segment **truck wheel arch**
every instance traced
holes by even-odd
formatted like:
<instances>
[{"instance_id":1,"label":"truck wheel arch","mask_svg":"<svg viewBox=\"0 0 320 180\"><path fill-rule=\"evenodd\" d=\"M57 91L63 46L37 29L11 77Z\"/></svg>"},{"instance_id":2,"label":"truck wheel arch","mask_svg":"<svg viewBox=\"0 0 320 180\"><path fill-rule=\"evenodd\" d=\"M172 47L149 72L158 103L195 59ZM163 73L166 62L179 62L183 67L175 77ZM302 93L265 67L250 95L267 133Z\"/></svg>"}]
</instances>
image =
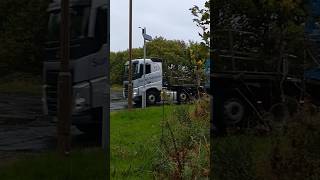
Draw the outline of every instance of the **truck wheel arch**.
<instances>
[{"instance_id":1,"label":"truck wheel arch","mask_svg":"<svg viewBox=\"0 0 320 180\"><path fill-rule=\"evenodd\" d=\"M156 88L152 88L148 89L146 93L147 93L147 97L149 93L154 93L156 96L156 102L159 102L161 100L160 95L160 91Z\"/></svg>"}]
</instances>

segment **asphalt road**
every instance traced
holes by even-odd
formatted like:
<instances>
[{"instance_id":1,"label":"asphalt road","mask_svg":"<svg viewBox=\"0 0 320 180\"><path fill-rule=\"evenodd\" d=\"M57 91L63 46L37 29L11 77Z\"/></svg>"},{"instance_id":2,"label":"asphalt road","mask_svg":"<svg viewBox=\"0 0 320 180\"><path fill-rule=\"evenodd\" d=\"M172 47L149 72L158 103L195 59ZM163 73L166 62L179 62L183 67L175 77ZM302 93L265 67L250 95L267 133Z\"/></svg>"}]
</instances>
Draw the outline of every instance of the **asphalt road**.
<instances>
[{"instance_id":1,"label":"asphalt road","mask_svg":"<svg viewBox=\"0 0 320 180\"><path fill-rule=\"evenodd\" d=\"M0 94L0 159L5 159L9 157L12 157L16 154L23 152L41 152L56 148L56 124L42 118L42 110L41 97L33 96ZM75 127L73 125L71 129L72 139L72 146L76 147L99 146L100 140L96 137L91 137L83 133ZM111 101L110 106L110 110L113 111L123 109L127 107L127 102L122 99L122 93L113 91L110 96Z\"/></svg>"}]
</instances>

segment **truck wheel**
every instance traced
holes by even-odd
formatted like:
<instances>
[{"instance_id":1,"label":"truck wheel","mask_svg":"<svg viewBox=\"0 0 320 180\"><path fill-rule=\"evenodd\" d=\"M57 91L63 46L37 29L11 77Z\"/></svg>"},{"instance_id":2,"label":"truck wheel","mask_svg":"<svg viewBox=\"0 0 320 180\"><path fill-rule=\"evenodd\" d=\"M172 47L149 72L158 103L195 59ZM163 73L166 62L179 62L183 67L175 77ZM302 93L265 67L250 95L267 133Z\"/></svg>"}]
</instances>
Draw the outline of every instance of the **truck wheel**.
<instances>
[{"instance_id":1,"label":"truck wheel","mask_svg":"<svg viewBox=\"0 0 320 180\"><path fill-rule=\"evenodd\" d=\"M154 105L156 104L158 99L159 93L155 92L157 91L151 90L153 91L148 91L146 95L147 106L148 105Z\"/></svg>"},{"instance_id":2,"label":"truck wheel","mask_svg":"<svg viewBox=\"0 0 320 180\"><path fill-rule=\"evenodd\" d=\"M102 130L102 120L103 116L102 113L103 111L101 107L100 108L96 108L91 110L90 114L91 118L90 123L83 123L75 124L78 129L86 134L96 135L100 135Z\"/></svg>"},{"instance_id":3,"label":"truck wheel","mask_svg":"<svg viewBox=\"0 0 320 180\"><path fill-rule=\"evenodd\" d=\"M179 91L178 98L178 103L186 103L187 102L189 98L187 93L185 91L181 91L180 93Z\"/></svg>"},{"instance_id":4,"label":"truck wheel","mask_svg":"<svg viewBox=\"0 0 320 180\"><path fill-rule=\"evenodd\" d=\"M227 125L236 125L240 123L243 119L245 115L245 105L240 99L234 98L228 98L224 103L223 108L224 106L224 116L226 121L225 121Z\"/></svg>"}]
</instances>

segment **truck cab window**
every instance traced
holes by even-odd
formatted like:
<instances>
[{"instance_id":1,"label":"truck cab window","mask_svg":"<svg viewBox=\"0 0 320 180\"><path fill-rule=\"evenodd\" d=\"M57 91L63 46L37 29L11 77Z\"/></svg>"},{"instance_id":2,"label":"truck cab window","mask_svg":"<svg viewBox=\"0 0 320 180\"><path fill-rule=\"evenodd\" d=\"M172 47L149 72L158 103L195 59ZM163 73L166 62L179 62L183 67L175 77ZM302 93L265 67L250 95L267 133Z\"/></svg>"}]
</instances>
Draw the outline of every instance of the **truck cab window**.
<instances>
[{"instance_id":1,"label":"truck cab window","mask_svg":"<svg viewBox=\"0 0 320 180\"><path fill-rule=\"evenodd\" d=\"M143 76L143 72L144 66L143 64L140 64L139 73L139 78Z\"/></svg>"},{"instance_id":2,"label":"truck cab window","mask_svg":"<svg viewBox=\"0 0 320 180\"><path fill-rule=\"evenodd\" d=\"M139 77L142 77L143 75L144 64L140 64L139 73ZM146 66L146 70L145 73L147 74L151 73L151 65L149 64L144 65Z\"/></svg>"},{"instance_id":3,"label":"truck cab window","mask_svg":"<svg viewBox=\"0 0 320 180\"><path fill-rule=\"evenodd\" d=\"M88 7L84 7L80 6L78 7L74 7L70 9L70 20L69 24L70 28L70 39L75 39L84 37L87 35L88 31L89 16L90 10ZM48 41L59 41L60 39L60 29L61 13L58 9L57 11L50 12L49 16L48 33Z\"/></svg>"},{"instance_id":4,"label":"truck cab window","mask_svg":"<svg viewBox=\"0 0 320 180\"><path fill-rule=\"evenodd\" d=\"M107 31L108 27L107 20L108 22L107 10L104 8L102 7L98 9L97 13L96 24L95 33L95 37L99 42L101 45L106 43L107 41Z\"/></svg>"},{"instance_id":5,"label":"truck cab window","mask_svg":"<svg viewBox=\"0 0 320 180\"><path fill-rule=\"evenodd\" d=\"M152 73L151 72L151 65L150 64L146 64L146 74Z\"/></svg>"}]
</instances>

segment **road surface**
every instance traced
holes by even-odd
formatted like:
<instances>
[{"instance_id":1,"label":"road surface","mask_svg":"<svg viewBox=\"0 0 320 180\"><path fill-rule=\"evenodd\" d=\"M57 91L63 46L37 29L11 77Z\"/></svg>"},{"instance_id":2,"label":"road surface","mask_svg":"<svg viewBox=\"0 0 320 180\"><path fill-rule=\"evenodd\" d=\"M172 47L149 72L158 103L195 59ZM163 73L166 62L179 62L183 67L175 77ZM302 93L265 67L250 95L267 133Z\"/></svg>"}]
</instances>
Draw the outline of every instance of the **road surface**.
<instances>
[{"instance_id":1,"label":"road surface","mask_svg":"<svg viewBox=\"0 0 320 180\"><path fill-rule=\"evenodd\" d=\"M0 161L7 158L12 157L17 154L22 153L30 152L32 153L45 151L55 149L56 145L56 124L42 118L42 110L41 97L35 96L0 94ZM71 129L72 139L72 147L93 146L99 146L99 141L97 137L90 137L84 134L75 127L73 125ZM112 91L110 97L111 102L110 105L110 110L113 111L123 109L127 107L127 102L122 99L122 93L118 91Z\"/></svg>"}]
</instances>

